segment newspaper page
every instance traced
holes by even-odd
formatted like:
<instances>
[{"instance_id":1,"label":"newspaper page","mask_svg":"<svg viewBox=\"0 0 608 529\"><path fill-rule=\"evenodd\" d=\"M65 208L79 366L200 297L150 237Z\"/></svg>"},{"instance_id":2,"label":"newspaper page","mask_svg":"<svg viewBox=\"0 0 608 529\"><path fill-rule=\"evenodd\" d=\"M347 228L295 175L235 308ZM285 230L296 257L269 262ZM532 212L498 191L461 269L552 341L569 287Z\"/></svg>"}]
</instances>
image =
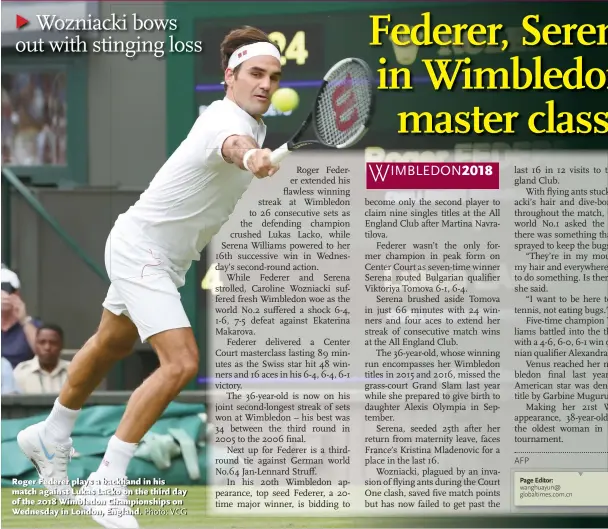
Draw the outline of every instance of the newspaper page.
<instances>
[{"instance_id":1,"label":"newspaper page","mask_svg":"<svg viewBox=\"0 0 608 529\"><path fill-rule=\"evenodd\" d=\"M2 319L2 526L15 528L140 527L299 529L370 527L608 527L608 68L608 3L587 1L534 2L2 2ZM118 259L101 220L124 245ZM64 340L83 341L66 352ZM61 491L47 481L63 480ZM112 266L128 271L119 278Z\"/></svg>"},{"instance_id":2,"label":"newspaper page","mask_svg":"<svg viewBox=\"0 0 608 529\"><path fill-rule=\"evenodd\" d=\"M501 158L499 186L485 190L468 189L466 176L451 180L464 189L436 190L371 189L362 170L383 171L383 163L365 161L365 153L294 154L283 166L289 177L254 183L241 210L212 245L211 256L218 277L211 296L208 371L216 458L210 500L216 512L280 514L317 512L321 515L373 516L409 512L413 514L563 512L563 506L597 512L608 505L605 462L608 409L607 308L608 234L606 225L608 162L607 153L515 151ZM392 185L405 188L408 176L396 175Z\"/></svg>"}]
</instances>

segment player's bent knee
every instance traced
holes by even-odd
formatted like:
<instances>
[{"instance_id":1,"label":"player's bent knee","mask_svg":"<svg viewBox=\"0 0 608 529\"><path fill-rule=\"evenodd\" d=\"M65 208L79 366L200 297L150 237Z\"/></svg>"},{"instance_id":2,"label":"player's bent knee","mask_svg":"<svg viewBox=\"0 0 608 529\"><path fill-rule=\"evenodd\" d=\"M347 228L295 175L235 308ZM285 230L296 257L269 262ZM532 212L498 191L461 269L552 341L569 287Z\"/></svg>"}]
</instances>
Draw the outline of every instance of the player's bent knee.
<instances>
[{"instance_id":1,"label":"player's bent knee","mask_svg":"<svg viewBox=\"0 0 608 529\"><path fill-rule=\"evenodd\" d=\"M199 364L199 351L191 328L182 328L169 330L150 337L148 340L156 352L159 358L161 369L170 383L182 386L186 384L198 374Z\"/></svg>"},{"instance_id":2,"label":"player's bent knee","mask_svg":"<svg viewBox=\"0 0 608 529\"><path fill-rule=\"evenodd\" d=\"M184 371L184 375L188 381L189 381L197 375L199 371L199 358L197 352L197 356L187 360L183 365Z\"/></svg>"},{"instance_id":3,"label":"player's bent knee","mask_svg":"<svg viewBox=\"0 0 608 529\"><path fill-rule=\"evenodd\" d=\"M172 382L181 387L191 381L198 373L199 367L198 356L195 357L189 354L177 355L175 361L171 361L161 365L161 368Z\"/></svg>"}]
</instances>

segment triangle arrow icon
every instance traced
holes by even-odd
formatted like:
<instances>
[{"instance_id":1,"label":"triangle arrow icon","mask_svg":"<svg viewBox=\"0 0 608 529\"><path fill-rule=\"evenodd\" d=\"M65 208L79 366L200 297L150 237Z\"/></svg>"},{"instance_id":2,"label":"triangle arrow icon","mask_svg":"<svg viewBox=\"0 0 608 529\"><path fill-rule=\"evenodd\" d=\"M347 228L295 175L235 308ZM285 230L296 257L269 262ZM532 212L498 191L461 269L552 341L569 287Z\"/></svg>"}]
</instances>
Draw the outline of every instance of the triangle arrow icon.
<instances>
[{"instance_id":1,"label":"triangle arrow icon","mask_svg":"<svg viewBox=\"0 0 608 529\"><path fill-rule=\"evenodd\" d=\"M16 15L16 28L19 29L20 29L26 26L30 23L28 19L25 18L20 15Z\"/></svg>"}]
</instances>

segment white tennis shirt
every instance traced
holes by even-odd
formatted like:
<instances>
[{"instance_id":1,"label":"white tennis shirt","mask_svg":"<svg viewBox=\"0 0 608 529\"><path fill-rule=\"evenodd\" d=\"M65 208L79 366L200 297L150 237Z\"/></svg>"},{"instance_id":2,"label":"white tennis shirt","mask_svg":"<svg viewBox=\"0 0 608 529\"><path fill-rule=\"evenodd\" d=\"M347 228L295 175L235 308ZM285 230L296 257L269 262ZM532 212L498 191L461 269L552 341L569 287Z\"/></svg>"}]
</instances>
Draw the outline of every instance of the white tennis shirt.
<instances>
[{"instance_id":1,"label":"white tennis shirt","mask_svg":"<svg viewBox=\"0 0 608 529\"><path fill-rule=\"evenodd\" d=\"M198 117L189 134L161 168L136 203L117 219L115 226L124 235L136 238L133 242L137 244L137 237L159 249L178 269L187 270L193 260L199 260L201 252L228 219L254 177L251 173L225 161L221 154L222 144L231 135L245 135L254 138L261 148L266 135L266 125L251 116L228 98L214 102Z\"/></svg>"}]
</instances>

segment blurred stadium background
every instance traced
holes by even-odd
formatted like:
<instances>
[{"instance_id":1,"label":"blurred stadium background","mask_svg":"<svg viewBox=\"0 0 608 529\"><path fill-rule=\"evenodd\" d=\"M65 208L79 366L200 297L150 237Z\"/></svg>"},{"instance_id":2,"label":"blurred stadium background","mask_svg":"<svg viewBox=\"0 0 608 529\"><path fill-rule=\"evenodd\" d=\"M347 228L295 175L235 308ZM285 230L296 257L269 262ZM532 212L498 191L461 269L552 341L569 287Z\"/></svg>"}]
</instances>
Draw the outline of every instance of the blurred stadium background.
<instances>
[{"instance_id":1,"label":"blurred stadium background","mask_svg":"<svg viewBox=\"0 0 608 529\"><path fill-rule=\"evenodd\" d=\"M178 146L201 110L223 94L218 45L226 31L245 24L264 28L283 49L286 84L299 92L301 105L293 114L269 110L267 146L277 148L301 121L327 68L345 56L360 56L374 68L382 55L392 67L411 66L417 87L412 91L379 92L376 121L360 148L378 147L414 159L445 149L486 156L510 148L594 148L596 139L538 138L524 131L507 140L484 137L447 138L423 136L406 138L395 133L397 110L459 111L479 105L485 110L511 111L542 110L547 92L520 93L434 92L423 72L421 58L474 55L477 66L507 66L511 54L534 55L517 49L498 54L479 49L370 47L370 14L391 13L395 22L417 23L422 11L431 10L436 22L500 23L516 28L525 14L548 11L553 22L594 21L596 5L579 1L576 10L569 4L513 3L435 2L114 2L2 2L2 263L19 275L22 295L31 316L61 325L65 334L63 358L68 359L96 328L107 286L103 261L104 244L115 218L135 201L170 153ZM130 476L164 476L170 484L204 485L205 395L206 292L200 288L209 263L204 258L191 272L181 294L201 346L201 378L193 382L155 430L158 435L172 435L173 445L165 436L149 440L156 455L142 454ZM167 54L160 60L147 53L130 60L120 53L15 53L18 40L64 38L41 31L35 15L46 14L73 18L91 15L102 18L135 13L142 19L177 19L179 28L169 34L177 41L204 41L204 53ZM87 421L81 421L75 444L80 456L73 477L80 477L95 469L128 396L158 365L152 350L140 344L132 356L116 367L92 399ZM2 480L6 487L13 477L33 475L13 442L17 429L50 410L55 394L11 394L2 397ZM549 94L566 111L599 109L599 92L579 97L562 91ZM166 41L170 35L163 32L136 33L132 30L112 34L113 39ZM5 494L2 501L3 524L14 527L35 527L34 519L8 517L10 497ZM547 50L546 57L551 65L569 64L576 50ZM200 526L205 497L198 488L192 513L185 526ZM27 27L15 29L16 14L31 20ZM82 34L88 41L110 37L110 33ZM333 527L352 526L354 522L334 520ZM192 448L200 476L192 469ZM172 452L177 444L183 449L178 457ZM593 50L584 53L593 62ZM305 526L304 520L290 526Z\"/></svg>"}]
</instances>

